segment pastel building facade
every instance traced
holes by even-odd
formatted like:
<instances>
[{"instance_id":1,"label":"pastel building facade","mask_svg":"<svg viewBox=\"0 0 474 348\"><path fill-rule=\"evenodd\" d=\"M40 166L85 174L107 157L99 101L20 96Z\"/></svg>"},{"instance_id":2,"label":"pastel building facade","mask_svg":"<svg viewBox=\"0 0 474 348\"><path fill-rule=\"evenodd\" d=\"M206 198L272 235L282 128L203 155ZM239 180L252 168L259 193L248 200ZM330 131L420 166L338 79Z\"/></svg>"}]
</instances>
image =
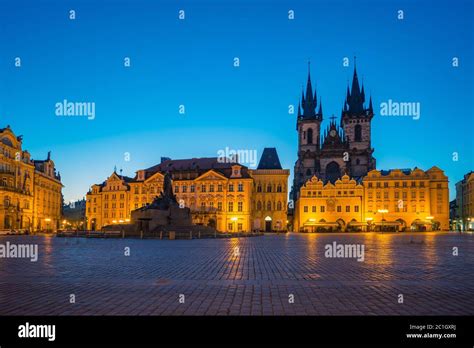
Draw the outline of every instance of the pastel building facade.
<instances>
[{"instance_id":1,"label":"pastel building facade","mask_svg":"<svg viewBox=\"0 0 474 348\"><path fill-rule=\"evenodd\" d=\"M266 148L263 152L257 169L252 169L233 161L223 161L218 158L198 158L174 160L163 158L160 164L146 169L138 170L134 178L119 175L114 171L108 179L100 184L92 185L86 196L86 211L87 229L98 230L107 225L130 222L131 212L152 202L162 191L165 172L171 174L174 193L180 206L190 208L194 224L211 226L222 232L245 232L257 230L262 231L286 231L286 223L289 170L282 169L275 148Z\"/></svg>"}]
</instances>

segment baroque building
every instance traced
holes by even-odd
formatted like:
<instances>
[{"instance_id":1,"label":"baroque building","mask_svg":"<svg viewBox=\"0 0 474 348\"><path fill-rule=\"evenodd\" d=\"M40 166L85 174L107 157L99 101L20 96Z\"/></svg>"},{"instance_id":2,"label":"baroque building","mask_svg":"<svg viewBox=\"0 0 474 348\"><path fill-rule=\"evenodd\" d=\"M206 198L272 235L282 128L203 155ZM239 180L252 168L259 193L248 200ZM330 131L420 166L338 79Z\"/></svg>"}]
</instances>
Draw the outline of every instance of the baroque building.
<instances>
[{"instance_id":1,"label":"baroque building","mask_svg":"<svg viewBox=\"0 0 474 348\"><path fill-rule=\"evenodd\" d=\"M190 208L194 224L211 226L222 232L242 232L254 230L281 231L286 230L287 184L289 170L282 170L276 150L268 147L263 153L257 169L253 170L234 161L222 161L218 158L198 158L175 160L163 157L160 164L146 169L138 170L134 178L118 175L115 170L110 177L101 184L93 185L86 198L87 229L100 229L104 226L117 223L126 223L130 221L131 211L148 205L162 191L164 176L167 172L171 175L173 190L181 207Z\"/></svg>"},{"instance_id":2,"label":"baroque building","mask_svg":"<svg viewBox=\"0 0 474 348\"><path fill-rule=\"evenodd\" d=\"M403 170L397 169L385 171L372 170L365 177L358 181L346 175L332 183L323 181L314 176L301 187L300 198L296 201L294 222L295 230L300 232L333 231L365 231L370 230L381 231L410 231L449 230L449 199L448 180L443 171L435 166L426 171L416 168L412 170Z\"/></svg>"},{"instance_id":3,"label":"baroque building","mask_svg":"<svg viewBox=\"0 0 474 348\"><path fill-rule=\"evenodd\" d=\"M472 171L464 175L463 179L456 183L455 217L454 225L457 230L465 231L468 230L474 230L474 173Z\"/></svg>"},{"instance_id":4,"label":"baroque building","mask_svg":"<svg viewBox=\"0 0 474 348\"><path fill-rule=\"evenodd\" d=\"M62 195L61 193L62 187L60 175L56 172L55 165L48 152L46 160L32 160L28 151L22 149L22 137L15 135L9 126L5 128L0 130L0 229L19 229L33 231L56 231L59 225L61 216Z\"/></svg>"}]
</instances>

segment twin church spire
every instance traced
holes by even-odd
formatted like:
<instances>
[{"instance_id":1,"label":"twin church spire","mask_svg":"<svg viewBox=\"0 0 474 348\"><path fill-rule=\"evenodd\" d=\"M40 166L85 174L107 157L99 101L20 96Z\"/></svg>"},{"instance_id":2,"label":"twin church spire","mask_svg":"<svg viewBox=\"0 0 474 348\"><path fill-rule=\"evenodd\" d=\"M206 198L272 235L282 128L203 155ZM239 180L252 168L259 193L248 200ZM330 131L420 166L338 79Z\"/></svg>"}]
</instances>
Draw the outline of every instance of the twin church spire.
<instances>
[{"instance_id":1,"label":"twin church spire","mask_svg":"<svg viewBox=\"0 0 474 348\"><path fill-rule=\"evenodd\" d=\"M347 86L346 98L345 98L341 115L354 116L364 116L368 114L373 115L372 99L370 95L368 108L365 108L366 97L365 95L364 84L360 85L356 66L354 66L353 76L351 89ZM320 97L318 110L317 112L318 101L316 88L313 89L311 78L310 65L308 61L308 75L306 87L306 93L303 88L302 91L301 100L298 105L298 120L303 120L316 119L322 121L323 117L322 104Z\"/></svg>"},{"instance_id":2,"label":"twin church spire","mask_svg":"<svg viewBox=\"0 0 474 348\"><path fill-rule=\"evenodd\" d=\"M308 76L306 90L306 95L302 89L302 94L301 101L298 106L298 119L317 119L322 120L323 115L322 112L322 104L320 99L319 105L319 109L316 113L316 109L318 105L316 87L313 95L313 91L310 72L310 64L308 61Z\"/></svg>"},{"instance_id":3,"label":"twin church spire","mask_svg":"<svg viewBox=\"0 0 474 348\"><path fill-rule=\"evenodd\" d=\"M354 68L351 91L349 90L349 86L347 86L347 90L342 112L342 115L355 116L359 116L364 115L368 113L373 115L372 99L370 95L369 107L366 110L364 107L365 101L365 93L364 86L360 87L358 78L356 65L354 63Z\"/></svg>"}]
</instances>

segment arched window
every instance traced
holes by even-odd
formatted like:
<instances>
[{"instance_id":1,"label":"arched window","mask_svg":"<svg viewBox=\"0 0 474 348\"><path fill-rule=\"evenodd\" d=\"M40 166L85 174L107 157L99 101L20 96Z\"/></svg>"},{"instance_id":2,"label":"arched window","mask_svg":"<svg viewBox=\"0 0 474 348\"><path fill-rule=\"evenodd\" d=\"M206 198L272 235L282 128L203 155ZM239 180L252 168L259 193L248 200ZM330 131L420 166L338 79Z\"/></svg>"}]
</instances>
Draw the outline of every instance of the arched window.
<instances>
[{"instance_id":1,"label":"arched window","mask_svg":"<svg viewBox=\"0 0 474 348\"><path fill-rule=\"evenodd\" d=\"M267 204L267 210L270 211L272 210L271 201L268 201Z\"/></svg>"},{"instance_id":2,"label":"arched window","mask_svg":"<svg viewBox=\"0 0 474 348\"><path fill-rule=\"evenodd\" d=\"M257 210L260 210L258 211L262 210L262 204L259 200L257 203Z\"/></svg>"},{"instance_id":3,"label":"arched window","mask_svg":"<svg viewBox=\"0 0 474 348\"><path fill-rule=\"evenodd\" d=\"M277 204L277 209L278 211L282 210L282 204L279 200Z\"/></svg>"},{"instance_id":4,"label":"arched window","mask_svg":"<svg viewBox=\"0 0 474 348\"><path fill-rule=\"evenodd\" d=\"M340 168L338 163L333 161L334 162L330 162L326 167L326 179L333 183L339 178L341 177L341 175Z\"/></svg>"},{"instance_id":5,"label":"arched window","mask_svg":"<svg viewBox=\"0 0 474 348\"><path fill-rule=\"evenodd\" d=\"M270 183L267 187L267 192L272 192L272 187Z\"/></svg>"},{"instance_id":6,"label":"arched window","mask_svg":"<svg viewBox=\"0 0 474 348\"><path fill-rule=\"evenodd\" d=\"M257 187L257 192L262 192L262 187L259 183Z\"/></svg>"},{"instance_id":7,"label":"arched window","mask_svg":"<svg viewBox=\"0 0 474 348\"><path fill-rule=\"evenodd\" d=\"M355 126L354 133L354 141L357 142L361 142L362 140L362 128L359 124Z\"/></svg>"},{"instance_id":8,"label":"arched window","mask_svg":"<svg viewBox=\"0 0 474 348\"><path fill-rule=\"evenodd\" d=\"M307 132L307 144L313 144L313 131L310 127Z\"/></svg>"}]
</instances>

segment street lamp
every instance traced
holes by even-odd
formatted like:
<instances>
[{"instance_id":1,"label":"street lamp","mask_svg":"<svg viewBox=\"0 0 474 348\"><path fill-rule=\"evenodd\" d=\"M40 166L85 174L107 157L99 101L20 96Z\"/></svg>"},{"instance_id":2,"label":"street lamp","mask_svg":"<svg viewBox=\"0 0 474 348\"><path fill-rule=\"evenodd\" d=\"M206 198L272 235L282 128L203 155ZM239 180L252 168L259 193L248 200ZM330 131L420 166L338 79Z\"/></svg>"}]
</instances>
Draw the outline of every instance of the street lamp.
<instances>
[{"instance_id":1,"label":"street lamp","mask_svg":"<svg viewBox=\"0 0 474 348\"><path fill-rule=\"evenodd\" d=\"M384 214L389 212L388 211L387 209L378 209L377 213L378 212L382 214L382 223L381 228L383 233L384 219Z\"/></svg>"},{"instance_id":2,"label":"street lamp","mask_svg":"<svg viewBox=\"0 0 474 348\"><path fill-rule=\"evenodd\" d=\"M371 229L371 224L373 220L373 217L366 217L365 220L366 220L368 225L367 227L369 232Z\"/></svg>"},{"instance_id":3,"label":"street lamp","mask_svg":"<svg viewBox=\"0 0 474 348\"><path fill-rule=\"evenodd\" d=\"M432 216L428 216L425 218L429 221L430 221L431 226L431 230L433 230L433 225L432 220L435 218Z\"/></svg>"}]
</instances>

